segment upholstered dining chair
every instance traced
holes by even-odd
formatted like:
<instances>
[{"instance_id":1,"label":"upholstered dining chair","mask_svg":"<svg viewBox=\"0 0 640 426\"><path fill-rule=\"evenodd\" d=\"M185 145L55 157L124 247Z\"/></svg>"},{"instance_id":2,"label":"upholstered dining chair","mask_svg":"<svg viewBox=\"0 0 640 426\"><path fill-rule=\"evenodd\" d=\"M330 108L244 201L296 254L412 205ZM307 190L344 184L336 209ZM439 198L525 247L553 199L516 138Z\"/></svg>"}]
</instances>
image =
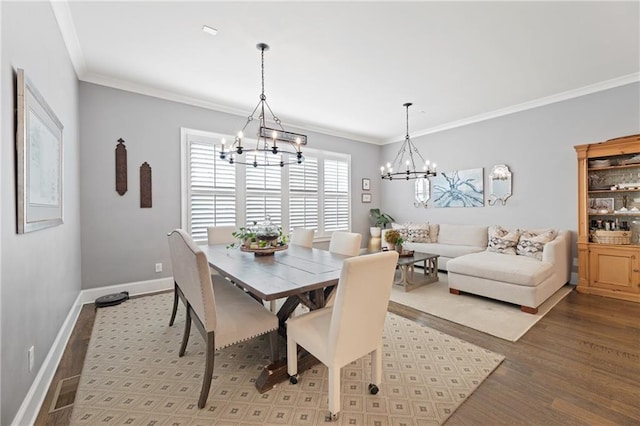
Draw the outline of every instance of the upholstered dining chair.
<instances>
[{"instance_id":1,"label":"upholstered dining chair","mask_svg":"<svg viewBox=\"0 0 640 426\"><path fill-rule=\"evenodd\" d=\"M375 395L378 391L382 376L382 336L398 254L395 250L345 259L343 265L333 306L322 308L287 320L287 355L288 373L292 384L297 384L297 345L301 346L328 368L328 397L329 419L336 420L340 409L340 376L342 367L366 355L371 353L372 375L369 391Z\"/></svg>"},{"instance_id":2,"label":"upholstered dining chair","mask_svg":"<svg viewBox=\"0 0 640 426\"><path fill-rule=\"evenodd\" d=\"M350 256L357 256L359 253L362 236L358 233L354 233L342 231L334 231L331 236L329 248L329 252Z\"/></svg>"},{"instance_id":3,"label":"upholstered dining chair","mask_svg":"<svg viewBox=\"0 0 640 426\"><path fill-rule=\"evenodd\" d=\"M207 237L209 245L216 244L230 244L235 242L235 237L233 237L232 233L236 229L235 226L213 226L207 228ZM177 314L178 302L181 298L184 303L184 299L177 285L174 282L174 299L171 317L170 318L169 326L173 326ZM218 275L215 270L211 269L211 274Z\"/></svg>"},{"instance_id":4,"label":"upholstered dining chair","mask_svg":"<svg viewBox=\"0 0 640 426\"><path fill-rule=\"evenodd\" d=\"M179 353L180 357L184 356L188 342L192 320L206 342L205 369L198 407L203 408L208 397L213 372L215 350L248 340L263 334L270 333L271 357L274 363L278 358L278 318L241 289L228 284L224 278L210 275L207 257L186 232L178 228L168 235L169 245L174 278L186 301L187 310L184 333Z\"/></svg>"},{"instance_id":5,"label":"upholstered dining chair","mask_svg":"<svg viewBox=\"0 0 640 426\"><path fill-rule=\"evenodd\" d=\"M236 238L231 234L236 230L236 226L212 226L207 228L207 236L209 245L220 244L230 244L235 242Z\"/></svg>"},{"instance_id":6,"label":"upholstered dining chair","mask_svg":"<svg viewBox=\"0 0 640 426\"><path fill-rule=\"evenodd\" d=\"M303 228L294 228L291 233L290 244L302 246L310 248L313 246L313 241L315 230L311 229Z\"/></svg>"},{"instance_id":7,"label":"upholstered dining chair","mask_svg":"<svg viewBox=\"0 0 640 426\"><path fill-rule=\"evenodd\" d=\"M361 234L342 231L334 231L332 234L329 247L329 252L349 256L356 256L359 254L361 241L362 237ZM328 295L326 301L326 305L329 306L333 304L335 297L335 291L331 291Z\"/></svg>"}]
</instances>

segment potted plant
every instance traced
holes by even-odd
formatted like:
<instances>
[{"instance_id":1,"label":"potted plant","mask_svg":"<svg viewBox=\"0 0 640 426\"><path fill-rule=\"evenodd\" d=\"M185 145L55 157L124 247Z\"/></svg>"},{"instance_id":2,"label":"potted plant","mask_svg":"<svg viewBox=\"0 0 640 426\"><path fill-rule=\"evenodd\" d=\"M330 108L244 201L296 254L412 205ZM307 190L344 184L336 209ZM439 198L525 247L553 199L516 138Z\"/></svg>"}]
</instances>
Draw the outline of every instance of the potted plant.
<instances>
[{"instance_id":1,"label":"potted plant","mask_svg":"<svg viewBox=\"0 0 640 426\"><path fill-rule=\"evenodd\" d=\"M380 237L381 233L381 229L386 228L386 226L395 220L395 219L386 213L382 213L379 208L371 208L370 211L370 216L374 220L375 226L370 228L370 232L372 237Z\"/></svg>"},{"instance_id":2,"label":"potted plant","mask_svg":"<svg viewBox=\"0 0 640 426\"><path fill-rule=\"evenodd\" d=\"M399 231L393 229L388 231L385 234L385 240L387 244L388 249L391 250L395 250L396 246L398 240L402 240Z\"/></svg>"},{"instance_id":3,"label":"potted plant","mask_svg":"<svg viewBox=\"0 0 640 426\"><path fill-rule=\"evenodd\" d=\"M403 250L403 243L405 242L403 238L401 237L400 237L396 240L395 245L395 250L400 254L402 254Z\"/></svg>"}]
</instances>

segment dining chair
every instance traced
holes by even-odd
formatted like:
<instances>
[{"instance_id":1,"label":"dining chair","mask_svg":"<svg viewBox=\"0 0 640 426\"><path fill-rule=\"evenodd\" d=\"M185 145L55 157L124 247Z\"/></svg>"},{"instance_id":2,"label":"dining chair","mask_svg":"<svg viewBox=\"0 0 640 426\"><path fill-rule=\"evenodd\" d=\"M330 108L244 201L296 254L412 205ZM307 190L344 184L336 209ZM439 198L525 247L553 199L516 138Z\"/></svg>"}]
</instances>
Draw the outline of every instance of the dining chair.
<instances>
[{"instance_id":1,"label":"dining chair","mask_svg":"<svg viewBox=\"0 0 640 426\"><path fill-rule=\"evenodd\" d=\"M334 231L331 236L329 248L329 252L350 256L357 256L359 253L362 236L358 233L354 233L342 231Z\"/></svg>"},{"instance_id":2,"label":"dining chair","mask_svg":"<svg viewBox=\"0 0 640 426\"><path fill-rule=\"evenodd\" d=\"M207 227L207 237L209 245L216 244L230 244L235 242L235 237L231 234L236 230L235 226L213 226L211 227ZM169 326L173 326L176 317L179 300L183 300L184 304L184 298L178 286L174 283L174 299L171 317L170 318ZM215 270L211 269L211 274L218 275Z\"/></svg>"},{"instance_id":3,"label":"dining chair","mask_svg":"<svg viewBox=\"0 0 640 426\"><path fill-rule=\"evenodd\" d=\"M290 382L295 385L298 381L297 368L297 345L301 346L328 368L328 395L329 421L337 420L340 409L340 376L342 367L370 353L371 355L372 375L368 390L372 395L378 392L382 377L382 336L398 255L396 251L390 251L345 259L342 269L333 306L322 308L287 320L287 366Z\"/></svg>"},{"instance_id":4,"label":"dining chair","mask_svg":"<svg viewBox=\"0 0 640 426\"><path fill-rule=\"evenodd\" d=\"M334 231L331 237L329 248L329 252L349 256L357 256L359 253L362 236L358 233L353 233L342 231ZM335 297L335 291L328 289L326 297L326 306L329 306L333 304Z\"/></svg>"},{"instance_id":5,"label":"dining chair","mask_svg":"<svg viewBox=\"0 0 640 426\"><path fill-rule=\"evenodd\" d=\"M209 245L220 244L230 244L236 242L236 238L231 234L236 230L236 226L212 226L207 228L207 236Z\"/></svg>"},{"instance_id":6,"label":"dining chair","mask_svg":"<svg viewBox=\"0 0 640 426\"><path fill-rule=\"evenodd\" d=\"M184 333L179 353L180 358L185 355L192 322L196 325L206 343L205 362L205 371L198 404L198 408L203 408L208 397L213 373L215 351L258 336L269 333L272 362L278 361L278 318L241 289L231 285L221 277L210 274L207 257L202 250L184 230L176 229L168 235L174 280L184 297L187 309Z\"/></svg>"},{"instance_id":7,"label":"dining chair","mask_svg":"<svg viewBox=\"0 0 640 426\"><path fill-rule=\"evenodd\" d=\"M291 233L290 244L297 245L305 247L312 248L315 231L314 229L300 228L294 228Z\"/></svg>"}]
</instances>

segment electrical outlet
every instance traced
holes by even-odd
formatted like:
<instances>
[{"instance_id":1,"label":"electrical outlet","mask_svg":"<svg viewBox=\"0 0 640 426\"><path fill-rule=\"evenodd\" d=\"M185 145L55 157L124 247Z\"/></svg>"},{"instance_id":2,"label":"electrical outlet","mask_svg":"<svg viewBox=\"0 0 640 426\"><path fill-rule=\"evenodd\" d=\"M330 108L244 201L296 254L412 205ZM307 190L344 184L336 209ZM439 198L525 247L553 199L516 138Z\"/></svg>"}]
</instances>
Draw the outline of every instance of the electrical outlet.
<instances>
[{"instance_id":1,"label":"electrical outlet","mask_svg":"<svg viewBox=\"0 0 640 426\"><path fill-rule=\"evenodd\" d=\"M28 350L28 369L30 373L33 370L34 366L34 361L35 355L34 350L35 352L34 346L31 346Z\"/></svg>"},{"instance_id":2,"label":"electrical outlet","mask_svg":"<svg viewBox=\"0 0 640 426\"><path fill-rule=\"evenodd\" d=\"M157 273L162 272L163 268L163 267L162 263L156 263L155 266L155 272Z\"/></svg>"}]
</instances>

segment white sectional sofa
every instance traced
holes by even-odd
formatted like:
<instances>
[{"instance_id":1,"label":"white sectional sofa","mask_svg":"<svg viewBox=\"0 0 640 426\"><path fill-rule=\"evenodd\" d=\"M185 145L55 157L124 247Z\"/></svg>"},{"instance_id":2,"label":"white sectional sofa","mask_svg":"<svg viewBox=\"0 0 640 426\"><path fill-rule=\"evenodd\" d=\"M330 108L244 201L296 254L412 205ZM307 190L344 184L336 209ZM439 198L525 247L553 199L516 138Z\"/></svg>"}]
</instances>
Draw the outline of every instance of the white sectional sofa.
<instances>
[{"instance_id":1,"label":"white sectional sofa","mask_svg":"<svg viewBox=\"0 0 640 426\"><path fill-rule=\"evenodd\" d=\"M393 224L393 228L400 230L404 238L412 241L404 244L405 249L440 255L438 267L448 272L449 291L454 294L469 293L487 297L519 305L524 312L536 313L539 306L554 293L570 280L570 232L547 229L539 230L525 230L521 229L507 230L498 226L456 225L445 224L403 225ZM383 247L386 245L383 231Z\"/></svg>"},{"instance_id":2,"label":"white sectional sofa","mask_svg":"<svg viewBox=\"0 0 640 426\"><path fill-rule=\"evenodd\" d=\"M447 264L451 259L468 254L485 251L488 244L488 226L439 224L413 224L401 225L393 223L392 229L400 230L404 238L409 240L403 246L405 250L413 250L418 252L435 254L439 254L438 265L439 270L447 270ZM382 248L386 247L384 236L388 229L383 229L382 234Z\"/></svg>"}]
</instances>

